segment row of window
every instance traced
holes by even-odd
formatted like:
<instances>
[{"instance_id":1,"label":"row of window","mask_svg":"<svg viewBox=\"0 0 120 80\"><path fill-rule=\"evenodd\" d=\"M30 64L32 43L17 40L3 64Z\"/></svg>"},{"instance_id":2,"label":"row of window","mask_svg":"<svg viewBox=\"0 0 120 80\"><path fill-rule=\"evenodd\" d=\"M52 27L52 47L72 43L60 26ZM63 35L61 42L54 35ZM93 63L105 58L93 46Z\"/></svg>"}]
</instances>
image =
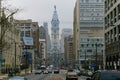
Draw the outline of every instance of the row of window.
<instances>
[{"instance_id":1,"label":"row of window","mask_svg":"<svg viewBox=\"0 0 120 80\"><path fill-rule=\"evenodd\" d=\"M86 55L86 59L87 58L91 59L92 57L92 59L96 57L95 55ZM80 55L80 59L85 59L85 55Z\"/></svg>"},{"instance_id":2,"label":"row of window","mask_svg":"<svg viewBox=\"0 0 120 80\"><path fill-rule=\"evenodd\" d=\"M102 17L102 19L104 15L103 12L92 12L86 13L88 12L83 12L79 14L81 15L79 16L90 17Z\"/></svg>"},{"instance_id":3,"label":"row of window","mask_svg":"<svg viewBox=\"0 0 120 80\"><path fill-rule=\"evenodd\" d=\"M85 4L87 5L80 5L81 8L86 9L86 8L89 9L93 9L91 8L98 9L104 9L104 6L103 8L104 5L91 5Z\"/></svg>"},{"instance_id":4,"label":"row of window","mask_svg":"<svg viewBox=\"0 0 120 80\"><path fill-rule=\"evenodd\" d=\"M83 21L98 21L103 22L103 17L97 17L93 16L95 17L80 17L80 20Z\"/></svg>"},{"instance_id":5,"label":"row of window","mask_svg":"<svg viewBox=\"0 0 120 80\"><path fill-rule=\"evenodd\" d=\"M80 0L80 3L100 3L104 1L105 0Z\"/></svg>"},{"instance_id":6,"label":"row of window","mask_svg":"<svg viewBox=\"0 0 120 80\"><path fill-rule=\"evenodd\" d=\"M81 38L80 40L81 44L83 42L88 42L86 43L90 42L93 43L97 42L98 43L102 43L103 42L103 38Z\"/></svg>"},{"instance_id":7,"label":"row of window","mask_svg":"<svg viewBox=\"0 0 120 80\"><path fill-rule=\"evenodd\" d=\"M80 8L80 11L83 12L103 12L104 10L100 8Z\"/></svg>"},{"instance_id":8,"label":"row of window","mask_svg":"<svg viewBox=\"0 0 120 80\"><path fill-rule=\"evenodd\" d=\"M105 34L105 42L110 43L120 40L120 34L119 36L120 32L120 23L119 25L115 27L106 33Z\"/></svg>"},{"instance_id":9,"label":"row of window","mask_svg":"<svg viewBox=\"0 0 120 80\"><path fill-rule=\"evenodd\" d=\"M27 36L25 37L30 37L30 31L26 31L24 35L24 31L21 31L20 36L22 37Z\"/></svg>"},{"instance_id":10,"label":"row of window","mask_svg":"<svg viewBox=\"0 0 120 80\"><path fill-rule=\"evenodd\" d=\"M83 26L96 26L94 27L101 26L102 27L103 26L103 22L101 21L97 22L96 20L96 22L92 22L92 21L87 22L83 21L85 22L80 22L80 25Z\"/></svg>"},{"instance_id":11,"label":"row of window","mask_svg":"<svg viewBox=\"0 0 120 80\"><path fill-rule=\"evenodd\" d=\"M106 12L112 7L113 7L114 4L118 1L120 0L105 0L105 12Z\"/></svg>"},{"instance_id":12,"label":"row of window","mask_svg":"<svg viewBox=\"0 0 120 80\"><path fill-rule=\"evenodd\" d=\"M84 48L80 49L80 53L83 54L88 53L86 54L90 53L88 54L92 53L95 53L97 49L98 54L99 53L103 53L103 49L101 48L97 48L99 47L92 49L86 49Z\"/></svg>"},{"instance_id":13,"label":"row of window","mask_svg":"<svg viewBox=\"0 0 120 80\"><path fill-rule=\"evenodd\" d=\"M115 9L108 14L105 18L105 29L109 28L110 27L114 24L119 20L120 20L120 3Z\"/></svg>"},{"instance_id":14,"label":"row of window","mask_svg":"<svg viewBox=\"0 0 120 80\"><path fill-rule=\"evenodd\" d=\"M18 26L23 26L30 27L31 23L22 23L20 24L17 23L13 24L17 27Z\"/></svg>"},{"instance_id":15,"label":"row of window","mask_svg":"<svg viewBox=\"0 0 120 80\"><path fill-rule=\"evenodd\" d=\"M103 44L82 44L79 46L83 48L86 47L97 47L95 46L99 47L103 47Z\"/></svg>"}]
</instances>

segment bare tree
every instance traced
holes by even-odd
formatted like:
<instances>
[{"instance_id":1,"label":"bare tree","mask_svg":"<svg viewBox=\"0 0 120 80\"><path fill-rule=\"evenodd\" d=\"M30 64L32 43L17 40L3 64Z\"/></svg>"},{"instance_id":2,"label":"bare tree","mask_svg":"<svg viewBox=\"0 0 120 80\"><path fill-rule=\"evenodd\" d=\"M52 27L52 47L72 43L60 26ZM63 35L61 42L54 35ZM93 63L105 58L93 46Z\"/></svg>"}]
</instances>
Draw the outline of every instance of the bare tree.
<instances>
[{"instance_id":1,"label":"bare tree","mask_svg":"<svg viewBox=\"0 0 120 80\"><path fill-rule=\"evenodd\" d=\"M1 14L0 27L0 55L2 55L3 51L5 51L10 48L10 44L11 45L8 41L4 40L6 39L6 34L8 31L14 34L15 34L17 30L14 29L14 31L11 29L14 27L13 24L14 18L13 20L13 16L16 12L17 13L18 10L13 11L8 14L7 13L8 9L7 11L4 7L2 10L1 8ZM6 16L6 14L7 14L7 15Z\"/></svg>"}]
</instances>

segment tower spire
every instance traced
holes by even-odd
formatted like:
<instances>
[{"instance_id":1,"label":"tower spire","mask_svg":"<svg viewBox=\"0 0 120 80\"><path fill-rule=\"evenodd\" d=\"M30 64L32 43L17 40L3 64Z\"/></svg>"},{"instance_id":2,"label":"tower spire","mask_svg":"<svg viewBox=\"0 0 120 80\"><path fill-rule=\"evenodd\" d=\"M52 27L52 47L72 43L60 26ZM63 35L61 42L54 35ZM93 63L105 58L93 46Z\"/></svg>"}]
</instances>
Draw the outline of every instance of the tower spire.
<instances>
[{"instance_id":1,"label":"tower spire","mask_svg":"<svg viewBox=\"0 0 120 80\"><path fill-rule=\"evenodd\" d=\"M54 8L56 12L56 5L54 5Z\"/></svg>"}]
</instances>

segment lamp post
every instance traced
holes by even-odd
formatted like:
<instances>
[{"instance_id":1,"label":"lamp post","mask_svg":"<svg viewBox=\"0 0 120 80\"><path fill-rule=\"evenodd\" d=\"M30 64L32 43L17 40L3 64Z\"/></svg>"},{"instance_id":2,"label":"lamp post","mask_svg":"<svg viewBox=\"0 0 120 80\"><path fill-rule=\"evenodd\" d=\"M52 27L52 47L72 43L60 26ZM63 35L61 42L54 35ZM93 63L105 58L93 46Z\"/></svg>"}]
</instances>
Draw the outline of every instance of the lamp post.
<instances>
[{"instance_id":1,"label":"lamp post","mask_svg":"<svg viewBox=\"0 0 120 80\"><path fill-rule=\"evenodd\" d=\"M96 48L96 52L95 57L96 69L96 71L98 66L97 61L97 43L95 44Z\"/></svg>"},{"instance_id":2,"label":"lamp post","mask_svg":"<svg viewBox=\"0 0 120 80\"><path fill-rule=\"evenodd\" d=\"M85 50L85 69L87 69L86 63L87 65L86 60L86 48Z\"/></svg>"},{"instance_id":3,"label":"lamp post","mask_svg":"<svg viewBox=\"0 0 120 80\"><path fill-rule=\"evenodd\" d=\"M16 41L15 43L15 55L14 53L15 57L15 68L14 66L15 72L15 76L16 74Z\"/></svg>"},{"instance_id":4,"label":"lamp post","mask_svg":"<svg viewBox=\"0 0 120 80\"><path fill-rule=\"evenodd\" d=\"M80 50L78 50L78 56L77 57L78 61L77 59L78 63L77 61L79 68L80 66Z\"/></svg>"},{"instance_id":5,"label":"lamp post","mask_svg":"<svg viewBox=\"0 0 120 80\"><path fill-rule=\"evenodd\" d=\"M16 47L18 46L15 45L20 44L22 43L20 42L21 43L14 41L13 45L14 43L14 50L15 48L14 53L14 71L16 76L16 60L17 54L16 56L17 51ZM21 54L21 50L20 48L20 52ZM19 45L19 47L20 47L20 46Z\"/></svg>"}]
</instances>

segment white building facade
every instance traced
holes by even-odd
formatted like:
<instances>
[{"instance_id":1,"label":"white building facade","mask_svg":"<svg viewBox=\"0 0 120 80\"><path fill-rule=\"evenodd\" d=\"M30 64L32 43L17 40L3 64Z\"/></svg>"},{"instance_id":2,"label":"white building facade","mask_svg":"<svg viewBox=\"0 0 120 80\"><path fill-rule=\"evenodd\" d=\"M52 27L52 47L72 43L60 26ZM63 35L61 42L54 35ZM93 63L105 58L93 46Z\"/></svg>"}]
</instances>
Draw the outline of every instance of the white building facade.
<instances>
[{"instance_id":1,"label":"white building facade","mask_svg":"<svg viewBox=\"0 0 120 80\"><path fill-rule=\"evenodd\" d=\"M92 38L97 37L95 38L100 37L104 37L103 34L104 36L103 32L104 34L103 30L104 20L104 0L76 0L76 5L74 11L74 26L73 31L74 29L75 46L73 47L75 47L74 51L76 55L76 59L77 63L81 69L81 65L80 64L82 63L80 55L81 57L82 53L81 51L80 53L80 50L84 47L79 44L83 44L83 42L79 41L83 38L87 38L88 37ZM90 55L88 54L86 54L86 56ZM84 54L85 56L85 53L83 53ZM96 62L97 64L97 59ZM97 70L97 65L96 68Z\"/></svg>"},{"instance_id":2,"label":"white building facade","mask_svg":"<svg viewBox=\"0 0 120 80\"><path fill-rule=\"evenodd\" d=\"M59 21L56 9L56 5L54 8L55 8L55 11L54 11L51 23L52 27L51 30L51 46L52 50L60 49L59 48Z\"/></svg>"},{"instance_id":3,"label":"white building facade","mask_svg":"<svg viewBox=\"0 0 120 80\"><path fill-rule=\"evenodd\" d=\"M53 64L56 65L57 63L57 61L56 60L59 53L60 46L59 33L59 22L58 15L56 10L56 6L54 6L54 10L55 9L52 17L51 26L52 26L51 29L51 54L54 56L52 56L54 60L52 61L54 61Z\"/></svg>"}]
</instances>

